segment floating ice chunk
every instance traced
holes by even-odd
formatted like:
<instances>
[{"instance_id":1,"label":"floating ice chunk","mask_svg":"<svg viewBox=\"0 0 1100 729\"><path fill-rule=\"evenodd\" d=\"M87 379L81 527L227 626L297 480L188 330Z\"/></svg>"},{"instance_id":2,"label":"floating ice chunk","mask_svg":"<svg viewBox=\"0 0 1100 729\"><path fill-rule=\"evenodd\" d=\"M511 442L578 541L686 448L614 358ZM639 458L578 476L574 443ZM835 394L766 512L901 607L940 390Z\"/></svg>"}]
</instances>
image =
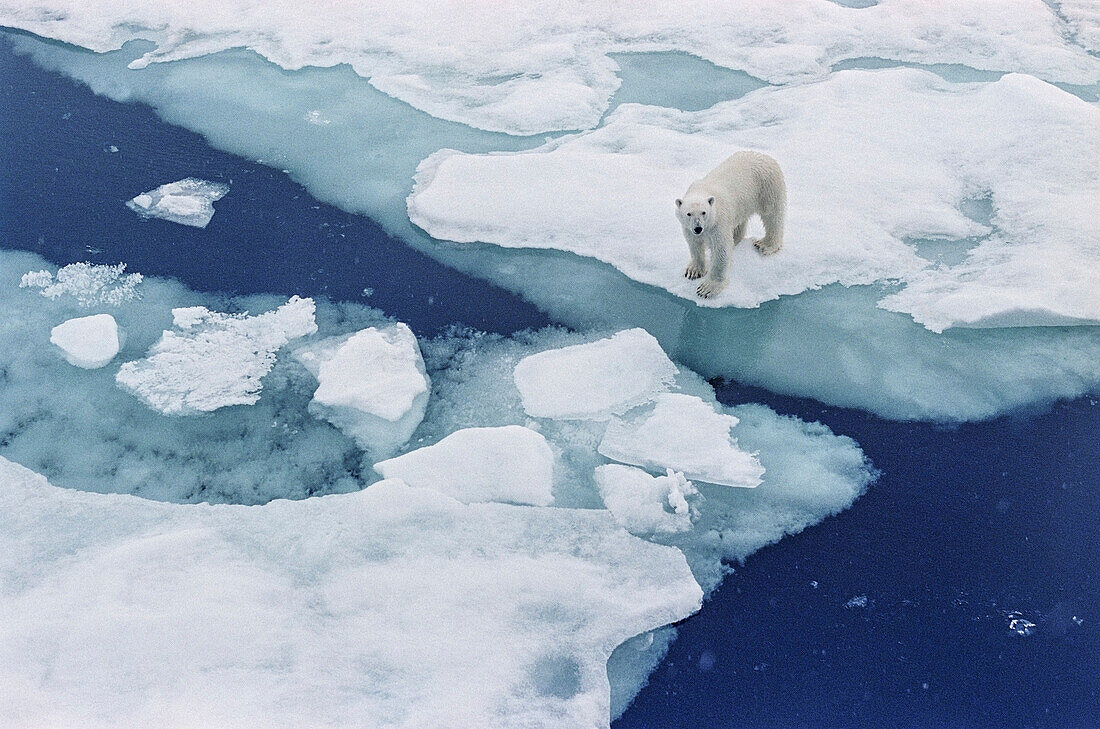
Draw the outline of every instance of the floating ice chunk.
<instances>
[{"instance_id":1,"label":"floating ice chunk","mask_svg":"<svg viewBox=\"0 0 1100 729\"><path fill-rule=\"evenodd\" d=\"M466 503L491 501L545 506L552 502L553 453L542 435L526 427L512 426L466 428L453 433L434 444L376 464L373 468L385 478L398 478L411 486L435 489Z\"/></svg>"},{"instance_id":2,"label":"floating ice chunk","mask_svg":"<svg viewBox=\"0 0 1100 729\"><path fill-rule=\"evenodd\" d=\"M0 685L4 685L4 715L34 726L157 726L171 715L201 726L349 726L369 723L399 729L434 727L607 727L609 720L608 658L613 647L637 635L685 617L699 609L702 593L680 551L632 537L604 510L461 503L437 492L387 480L355 493L251 507L165 504L128 496L93 494L52 487L43 477L0 457L0 615Z\"/></svg>"},{"instance_id":3,"label":"floating ice chunk","mask_svg":"<svg viewBox=\"0 0 1100 729\"><path fill-rule=\"evenodd\" d=\"M352 437L375 458L386 458L407 441L423 418L429 397L430 383L416 338L407 325L398 323L386 328L369 327L348 337L339 337L299 350L295 355L318 379L319 385L309 406L311 411L329 421Z\"/></svg>"},{"instance_id":4,"label":"floating ice chunk","mask_svg":"<svg viewBox=\"0 0 1100 729\"><path fill-rule=\"evenodd\" d=\"M677 372L677 368L666 355L657 340L645 330L636 328L619 332L611 337L590 343L541 352L524 358L516 365L513 378L523 400L524 409L530 416L560 419L587 419L604 420L651 400L655 394L665 391Z\"/></svg>"},{"instance_id":5,"label":"floating ice chunk","mask_svg":"<svg viewBox=\"0 0 1100 729\"><path fill-rule=\"evenodd\" d=\"M211 411L225 406L256 403L262 388L261 379L273 366L277 350L293 339L314 333L317 329L314 317L314 300L295 296L276 310L255 316L218 313L200 306L173 309L174 323L183 333L166 330L144 359L122 364L116 376L119 385L141 398L151 407L165 414L186 414Z\"/></svg>"},{"instance_id":6,"label":"floating ice chunk","mask_svg":"<svg viewBox=\"0 0 1100 729\"><path fill-rule=\"evenodd\" d=\"M676 393L664 393L657 396L655 406L610 421L598 449L599 453L610 459L651 469L676 469L692 480L738 487L753 488L760 484L765 470L755 456L738 448L736 439L730 436L730 429L738 423L737 417L716 412L712 406L695 396Z\"/></svg>"},{"instance_id":7,"label":"floating ice chunk","mask_svg":"<svg viewBox=\"0 0 1100 729\"><path fill-rule=\"evenodd\" d=\"M151 191L137 195L125 204L144 218L152 217L194 227L205 228L214 214L213 203L229 192L229 185L193 178L186 178L175 182L163 185Z\"/></svg>"},{"instance_id":8,"label":"floating ice chunk","mask_svg":"<svg viewBox=\"0 0 1100 729\"><path fill-rule=\"evenodd\" d=\"M1094 164L1100 132L1100 108L1032 77L1012 74L989 84L950 84L925 71L895 70L837 72L821 83L758 90L739 99L693 113L633 105L620 106L598 130L557 140L528 153L480 155L443 151L422 162L408 205L411 220L437 238L461 242L481 241L508 247L556 248L605 261L632 279L668 290L701 306L755 307L766 301L836 283L846 286L884 282L905 287L882 300L882 307L908 314L935 332L956 324L1041 325L1100 321L1100 260L1094 201L1100 197L1100 180ZM791 195L783 250L763 258L750 245L739 246L732 254L729 287L709 300L695 296L696 283L681 276L688 252L671 206L674 198L733 151L746 148L767 151L782 164ZM958 265L940 265L921 258L907 241L916 238L962 239L985 237ZM987 195L993 203L992 229L965 216L960 206L975 195ZM500 199L508 199L508 216L493 213Z\"/></svg>"},{"instance_id":9,"label":"floating ice chunk","mask_svg":"<svg viewBox=\"0 0 1100 729\"><path fill-rule=\"evenodd\" d=\"M88 307L103 305L117 306L132 300L138 296L137 288L143 278L141 274L124 274L126 264L100 265L83 262L66 265L60 268L55 276L47 270L32 271L23 275L20 282L20 288L42 288L41 295L51 299L56 299L62 296L73 296L79 306Z\"/></svg>"},{"instance_id":10,"label":"floating ice chunk","mask_svg":"<svg viewBox=\"0 0 1100 729\"><path fill-rule=\"evenodd\" d=\"M0 23L100 51L114 50L133 38L152 40L156 45L130 64L137 69L155 61L173 60L247 46L287 69L346 63L379 89L433 115L485 129L520 134L588 128L597 124L618 84L617 66L608 54L636 51L682 51L777 84L822 77L843 59L874 57L911 62L961 64L997 71L1021 71L1055 81L1086 84L1100 80L1100 65L1073 41L1050 8L1034 0L1002 0L979 3L929 3L922 0L894 0L863 9L844 8L828 0L744 0L734 3L710 3L700 12L686 12L677 4L651 0L620 8L576 0L477 5L463 3L336 0L324 3L243 1L227 5L214 0L120 3L116 0L25 0L0 5ZM1094 26L1081 22L1079 35L1095 44ZM1084 3L1070 1L1070 14L1082 20Z\"/></svg>"},{"instance_id":11,"label":"floating ice chunk","mask_svg":"<svg viewBox=\"0 0 1100 729\"><path fill-rule=\"evenodd\" d=\"M692 517L687 497L697 495L698 491L681 473L668 469L667 475L655 477L638 468L616 464L606 464L598 467L595 471L596 482L605 504L619 523L630 532L642 536L657 533L683 532L692 529Z\"/></svg>"},{"instance_id":12,"label":"floating ice chunk","mask_svg":"<svg viewBox=\"0 0 1100 729\"><path fill-rule=\"evenodd\" d=\"M99 314L91 316L70 319L55 327L51 331L50 341L61 349L66 360L75 366L87 369L95 369L105 366L118 354L120 346L119 331L114 317L109 314Z\"/></svg>"}]
</instances>

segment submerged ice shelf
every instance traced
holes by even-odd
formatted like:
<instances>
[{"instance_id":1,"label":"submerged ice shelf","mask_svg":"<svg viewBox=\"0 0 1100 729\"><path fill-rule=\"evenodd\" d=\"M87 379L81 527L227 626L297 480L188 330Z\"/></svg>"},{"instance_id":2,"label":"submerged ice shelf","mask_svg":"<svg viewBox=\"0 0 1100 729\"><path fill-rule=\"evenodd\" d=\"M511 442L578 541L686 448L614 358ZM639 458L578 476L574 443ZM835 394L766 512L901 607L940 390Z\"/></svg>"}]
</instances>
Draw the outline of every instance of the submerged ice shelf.
<instances>
[{"instance_id":1,"label":"submerged ice shelf","mask_svg":"<svg viewBox=\"0 0 1100 729\"><path fill-rule=\"evenodd\" d=\"M312 711L311 695L338 724L352 711L390 717L394 726L420 726L465 705L476 723L503 726L598 726L622 710L668 644L632 645L607 663L615 645L691 613L728 570L723 565L851 505L875 475L856 444L823 428L748 406L723 415L729 439L757 452L765 474L750 498L723 486L693 485L667 469L611 471L596 449L609 422L528 416L514 374L525 357L567 358L577 351L595 353L594 368L610 379L618 352L606 342L653 341L634 331L603 339L553 330L512 338L460 333L420 342L432 388L424 420L399 457L374 465L388 479L369 484L370 456L309 410L318 381L295 355L336 352L368 323L385 332L377 312L323 301L250 299L248 317L218 313L213 300L148 276L138 298L110 308L134 340L102 375L76 376L43 339L43 322L61 321L80 306L73 294L48 299L19 284L24 271L45 268L35 256L0 251L0 309L24 313L0 318L9 348L0 353L9 380L1 391L0 518L13 524L2 576L22 589L7 596L9 623L24 647L50 636L83 658L51 670L56 680L26 684L34 650L10 646L2 663L20 689L7 714L125 726L146 723L166 706L137 698L155 690L171 707L193 695L168 688L182 675L224 690L204 693L204 721L246 716L267 726ZM289 329L304 339L294 353L277 351L254 402L184 416L164 414L118 388L110 370L138 361L166 319L208 333L192 369L223 370L257 320L281 340ZM725 412L708 384L658 351L618 376L654 380L715 413ZM89 572L108 591L136 569L162 574L128 604L146 617L147 631L125 631L110 601L81 601ZM158 669L124 691L104 665L126 665L179 640L196 622L222 625L191 651L175 651ZM409 641L391 641L414 625L435 652L421 683L401 678ZM215 500L267 504L257 509L199 504L159 504L126 496L78 493L121 490L171 501ZM351 661L364 668L367 684L324 681L322 667ZM454 672L491 690L468 699L465 682L441 693L440 676ZM91 716L83 698L101 690L121 698ZM483 667L470 650L492 639L501 656ZM66 542L68 517L99 526ZM362 490L358 493L288 503L279 497ZM262 668L289 651L294 668ZM296 708L288 714L267 700L281 695ZM314 587L303 592L293 575L312 574ZM68 433L69 453L56 450L58 432ZM116 450L121 429L130 434L127 453ZM331 690L352 697L351 703L324 700ZM85 607L75 622L67 611L74 600ZM48 614L31 608L44 600L59 607ZM472 642L455 639L453 626L461 624ZM11 461L50 475L51 485ZM287 629L266 639L273 619ZM574 600L579 578L587 597Z\"/></svg>"}]
</instances>

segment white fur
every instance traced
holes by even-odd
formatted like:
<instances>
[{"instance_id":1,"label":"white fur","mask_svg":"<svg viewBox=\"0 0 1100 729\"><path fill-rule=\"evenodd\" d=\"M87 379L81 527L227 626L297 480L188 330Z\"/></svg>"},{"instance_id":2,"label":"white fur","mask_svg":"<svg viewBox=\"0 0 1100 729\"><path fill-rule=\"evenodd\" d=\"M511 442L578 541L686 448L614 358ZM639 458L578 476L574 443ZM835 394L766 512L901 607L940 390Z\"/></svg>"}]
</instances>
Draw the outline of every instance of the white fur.
<instances>
[{"instance_id":1,"label":"white fur","mask_svg":"<svg viewBox=\"0 0 1100 729\"><path fill-rule=\"evenodd\" d=\"M717 294L728 284L727 271L732 249L743 239L748 220L754 214L759 215L765 227L765 237L752 241L761 254L768 255L781 249L786 203L786 188L783 174L777 162L769 156L758 152L744 151L735 153L704 177L692 183L683 197L676 201L677 213L692 258L683 273L688 279L706 277L697 288L697 294L705 298ZM710 254L709 274L706 259L707 250Z\"/></svg>"}]
</instances>

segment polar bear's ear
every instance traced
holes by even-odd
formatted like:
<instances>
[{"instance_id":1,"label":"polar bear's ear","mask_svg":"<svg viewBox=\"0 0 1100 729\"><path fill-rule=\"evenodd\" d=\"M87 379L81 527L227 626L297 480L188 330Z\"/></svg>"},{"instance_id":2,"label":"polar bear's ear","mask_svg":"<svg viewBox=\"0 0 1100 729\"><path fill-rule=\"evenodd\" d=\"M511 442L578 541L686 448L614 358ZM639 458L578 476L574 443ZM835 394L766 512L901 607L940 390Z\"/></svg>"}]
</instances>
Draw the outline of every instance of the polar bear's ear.
<instances>
[{"instance_id":1,"label":"polar bear's ear","mask_svg":"<svg viewBox=\"0 0 1100 729\"><path fill-rule=\"evenodd\" d=\"M676 199L675 202L675 203L678 209L679 208L682 206L682 199Z\"/></svg>"},{"instance_id":2,"label":"polar bear's ear","mask_svg":"<svg viewBox=\"0 0 1100 729\"><path fill-rule=\"evenodd\" d=\"M715 198L713 197L709 197L708 200L708 205L713 205Z\"/></svg>"}]
</instances>

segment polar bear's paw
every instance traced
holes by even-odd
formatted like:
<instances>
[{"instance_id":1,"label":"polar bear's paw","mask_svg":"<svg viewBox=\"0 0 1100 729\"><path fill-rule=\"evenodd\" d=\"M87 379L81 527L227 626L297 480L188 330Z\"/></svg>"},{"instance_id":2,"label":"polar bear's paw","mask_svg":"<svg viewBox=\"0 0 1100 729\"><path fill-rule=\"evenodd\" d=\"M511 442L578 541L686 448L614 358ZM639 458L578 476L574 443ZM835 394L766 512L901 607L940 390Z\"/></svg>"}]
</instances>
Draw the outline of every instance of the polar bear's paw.
<instances>
[{"instance_id":1,"label":"polar bear's paw","mask_svg":"<svg viewBox=\"0 0 1100 729\"><path fill-rule=\"evenodd\" d=\"M683 276L691 280L701 278L706 272L705 267L692 263L685 268Z\"/></svg>"},{"instance_id":2,"label":"polar bear's paw","mask_svg":"<svg viewBox=\"0 0 1100 729\"><path fill-rule=\"evenodd\" d=\"M757 239L753 239L753 244L762 255L770 255L779 251L782 246L782 240L777 241L766 236L763 238Z\"/></svg>"},{"instance_id":3,"label":"polar bear's paw","mask_svg":"<svg viewBox=\"0 0 1100 729\"><path fill-rule=\"evenodd\" d=\"M701 298L709 298L723 290L726 286L726 281L718 281L708 278L699 285L696 292Z\"/></svg>"}]
</instances>

